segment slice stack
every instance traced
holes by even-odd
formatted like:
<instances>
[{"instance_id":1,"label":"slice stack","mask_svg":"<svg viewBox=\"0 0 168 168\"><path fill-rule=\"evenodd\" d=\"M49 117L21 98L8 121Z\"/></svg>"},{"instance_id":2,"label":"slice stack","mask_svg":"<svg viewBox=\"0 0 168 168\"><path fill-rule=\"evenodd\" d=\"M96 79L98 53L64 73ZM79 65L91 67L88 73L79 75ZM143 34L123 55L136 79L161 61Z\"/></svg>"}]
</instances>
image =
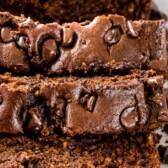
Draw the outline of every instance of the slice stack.
<instances>
[{"instance_id":1,"label":"slice stack","mask_svg":"<svg viewBox=\"0 0 168 168\"><path fill-rule=\"evenodd\" d=\"M0 61L1 73L11 71L0 76L0 132L2 137L0 141L0 155L4 156L1 160L0 165L3 167L17 167L21 166L26 167L124 167L160 167L158 152L155 148L156 138L151 132L163 124L168 122L168 112L163 85L167 74L166 37L164 25L164 20L154 21L129 21L125 17L117 15L99 16L90 22L79 23L75 22L61 25L57 23L43 24L36 22L29 18L14 16L6 12L0 12Z\"/></svg>"}]
</instances>

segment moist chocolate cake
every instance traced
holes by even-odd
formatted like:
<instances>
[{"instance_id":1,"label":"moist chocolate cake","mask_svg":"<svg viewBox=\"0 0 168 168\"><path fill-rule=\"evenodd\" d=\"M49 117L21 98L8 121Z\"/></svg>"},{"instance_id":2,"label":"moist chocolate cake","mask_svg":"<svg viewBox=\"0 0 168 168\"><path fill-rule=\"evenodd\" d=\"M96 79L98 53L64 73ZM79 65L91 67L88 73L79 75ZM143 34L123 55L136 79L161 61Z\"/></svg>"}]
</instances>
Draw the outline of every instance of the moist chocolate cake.
<instances>
[{"instance_id":1,"label":"moist chocolate cake","mask_svg":"<svg viewBox=\"0 0 168 168\"><path fill-rule=\"evenodd\" d=\"M39 73L47 75L63 75L61 74L86 75L90 74L95 75L109 75L129 73L130 69L153 69L165 74L167 73L166 39L166 34L164 24L164 20L154 21L136 21L132 22L121 16L117 15L101 16L97 17L91 22L79 23L73 22L68 24L60 25L56 23L42 24L38 22L34 22L30 18L18 17L12 15L6 12L0 12L0 28L1 26L0 35L0 64L1 70L15 72L31 74L35 74Z\"/></svg>"},{"instance_id":2,"label":"moist chocolate cake","mask_svg":"<svg viewBox=\"0 0 168 168\"><path fill-rule=\"evenodd\" d=\"M73 138L58 135L54 134L52 138L48 139L45 137L37 139L38 138L29 138L25 136L20 136L14 137L8 136L0 138L0 167L7 168L60 168L124 168L161 168L158 152L155 147L155 136L151 134L139 134L132 136L124 134L116 138L110 135L89 135L82 137L78 136Z\"/></svg>"},{"instance_id":3,"label":"moist chocolate cake","mask_svg":"<svg viewBox=\"0 0 168 168\"><path fill-rule=\"evenodd\" d=\"M56 21L60 23L70 22L75 21L79 21L79 22L87 20L91 20L95 17L99 15L106 14L119 14L124 16L128 18L129 19L137 20L138 19L148 19L150 14L150 0L100 0L102 1L95 0L91 0L87 1L83 0L65 0L63 1L55 0L5 0L7 1L0 0L0 11L6 11L10 12L15 15L18 15L23 14L27 17L29 16L34 19L37 20L41 21L45 23Z\"/></svg>"},{"instance_id":4,"label":"moist chocolate cake","mask_svg":"<svg viewBox=\"0 0 168 168\"><path fill-rule=\"evenodd\" d=\"M0 133L11 134L21 134L30 132L37 132L43 135L49 135L56 130L71 135L98 134L111 133L116 135L125 132L131 133L142 132L148 132L155 129L162 124L168 122L168 113L165 95L163 85L164 83L163 76L157 74L153 71L134 71L131 75L125 76L106 77L82 78L71 77L57 78L49 78L38 75L34 77L13 77L9 74L4 75L0 75L0 127Z\"/></svg>"},{"instance_id":5,"label":"moist chocolate cake","mask_svg":"<svg viewBox=\"0 0 168 168\"><path fill-rule=\"evenodd\" d=\"M0 12L0 74L9 70L12 74L7 73L0 76L0 167L7 168L39 168L60 168L64 167L99 168L111 167L122 168L160 168L159 154L155 147L156 143L156 135L149 133L164 123L168 123L168 112L165 93L163 86L167 70L166 43L166 35L164 25L164 20L154 21L129 21L125 17L117 15L100 16L96 17L97 15L117 13L125 16L129 19L148 19L150 14L150 0L124 0L120 2L116 0L89 1L79 0L66 1L36 0L19 1L8 0L4 3L0 1L0 10L9 12ZM58 75L63 75L69 77L53 77ZM27 18L23 16L17 17L20 13L24 14ZM162 158L167 161L167 154ZM82 76L84 77L73 77L69 75ZM34 22L31 18L41 21ZM103 76L109 77L97 77L96 75ZM13 76L17 74L21 77ZM84 21L89 19L93 21Z\"/></svg>"}]
</instances>

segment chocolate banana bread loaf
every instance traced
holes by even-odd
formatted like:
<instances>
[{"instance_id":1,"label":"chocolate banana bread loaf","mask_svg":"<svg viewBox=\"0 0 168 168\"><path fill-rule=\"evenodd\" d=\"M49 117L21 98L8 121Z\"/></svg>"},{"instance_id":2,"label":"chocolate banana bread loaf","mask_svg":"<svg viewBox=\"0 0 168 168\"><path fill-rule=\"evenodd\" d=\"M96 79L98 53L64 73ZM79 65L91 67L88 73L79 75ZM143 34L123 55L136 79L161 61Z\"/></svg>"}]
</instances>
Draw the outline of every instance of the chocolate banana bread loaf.
<instances>
[{"instance_id":1,"label":"chocolate banana bread loaf","mask_svg":"<svg viewBox=\"0 0 168 168\"><path fill-rule=\"evenodd\" d=\"M65 0L63 1L55 0L5 0L7 1L0 0L0 11L7 11L12 13L13 14L18 15L23 14L28 17L29 16L32 18L46 23L56 21L60 23L76 21L80 21L79 22L87 20L91 20L95 17L99 15L106 14L119 14L124 16L130 19L148 19L150 14L150 0L100 0L102 1L95 0L91 0L87 1L83 0Z\"/></svg>"},{"instance_id":2,"label":"chocolate banana bread loaf","mask_svg":"<svg viewBox=\"0 0 168 168\"><path fill-rule=\"evenodd\" d=\"M48 139L44 137L38 139L36 138L29 138L25 136L20 136L14 137L8 136L0 138L0 167L7 168L20 168L24 167L29 168L79 168L77 167L84 168L133 168L161 168L160 162L157 149L155 147L155 136L151 134L144 135L139 134L132 136L124 134L116 138L110 135L94 135L80 136L72 138L55 134L52 138Z\"/></svg>"},{"instance_id":3,"label":"chocolate banana bread loaf","mask_svg":"<svg viewBox=\"0 0 168 168\"><path fill-rule=\"evenodd\" d=\"M162 76L156 75L154 71L136 71L129 75L125 76L105 77L83 78L70 77L58 78L49 78L38 75L34 77L13 77L10 75L0 75L0 127L0 133L11 134L19 134L37 132L43 135L49 135L56 130L71 135L98 134L111 133L116 135L125 132L131 133L142 132L148 132L157 128L160 124L168 122L168 113L165 94L163 87L164 81Z\"/></svg>"},{"instance_id":4,"label":"chocolate banana bread loaf","mask_svg":"<svg viewBox=\"0 0 168 168\"><path fill-rule=\"evenodd\" d=\"M66 75L70 74L77 75L104 75L124 74L129 73L130 69L153 69L159 72L166 74L167 70L166 41L166 34L164 24L164 20L154 21L136 21L132 22L123 17L118 15L100 16L95 18L92 22L78 23L74 22L68 24L60 25L56 23L42 24L38 22L34 22L29 18L17 17L5 12L1 12L0 15L0 63L1 71L9 70L12 72L17 72L31 74L35 74L39 73L47 75Z\"/></svg>"}]
</instances>

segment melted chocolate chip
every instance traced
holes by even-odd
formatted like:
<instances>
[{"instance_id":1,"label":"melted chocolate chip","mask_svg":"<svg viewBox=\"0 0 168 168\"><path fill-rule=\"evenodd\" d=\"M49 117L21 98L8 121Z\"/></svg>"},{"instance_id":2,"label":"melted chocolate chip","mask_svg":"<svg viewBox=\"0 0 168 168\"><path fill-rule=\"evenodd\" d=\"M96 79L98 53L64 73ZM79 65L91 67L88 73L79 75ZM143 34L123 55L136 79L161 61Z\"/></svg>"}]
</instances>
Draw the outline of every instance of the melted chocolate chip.
<instances>
[{"instance_id":1,"label":"melted chocolate chip","mask_svg":"<svg viewBox=\"0 0 168 168\"><path fill-rule=\"evenodd\" d=\"M42 50L42 54L44 62L49 62L55 59L57 55L58 54L56 41L53 39L48 39L50 40L46 40L43 44Z\"/></svg>"},{"instance_id":2,"label":"melted chocolate chip","mask_svg":"<svg viewBox=\"0 0 168 168\"><path fill-rule=\"evenodd\" d=\"M41 117L39 113L39 109L36 107L31 108L29 111L29 115L30 113L31 119L29 121L28 125L28 129L31 130L37 131L42 129L42 124Z\"/></svg>"},{"instance_id":3,"label":"melted chocolate chip","mask_svg":"<svg viewBox=\"0 0 168 168\"><path fill-rule=\"evenodd\" d=\"M96 103L97 97L96 95L91 95L87 93L85 95L80 98L79 102L83 105L84 105L87 110L89 111L93 111Z\"/></svg>"},{"instance_id":4,"label":"melted chocolate chip","mask_svg":"<svg viewBox=\"0 0 168 168\"><path fill-rule=\"evenodd\" d=\"M1 29L1 38L3 42L11 42L13 39L11 33L11 28L9 27L5 27Z\"/></svg>"},{"instance_id":5,"label":"melted chocolate chip","mask_svg":"<svg viewBox=\"0 0 168 168\"><path fill-rule=\"evenodd\" d=\"M126 109L121 113L120 120L120 121L122 125L125 129L133 129L136 125L136 124L138 121L138 114L135 107L130 107Z\"/></svg>"},{"instance_id":6,"label":"melted chocolate chip","mask_svg":"<svg viewBox=\"0 0 168 168\"><path fill-rule=\"evenodd\" d=\"M127 21L126 23L128 30L127 32L129 36L130 35L132 37L138 37L138 32L137 32L134 30L130 21Z\"/></svg>"},{"instance_id":7,"label":"melted chocolate chip","mask_svg":"<svg viewBox=\"0 0 168 168\"><path fill-rule=\"evenodd\" d=\"M104 37L105 42L109 44L109 45L113 45L119 42L121 38L121 33L119 29L120 28L113 28L109 30L108 30Z\"/></svg>"},{"instance_id":8,"label":"melted chocolate chip","mask_svg":"<svg viewBox=\"0 0 168 168\"><path fill-rule=\"evenodd\" d=\"M80 98L80 103L82 104L86 103L89 96L89 94L85 94L84 96Z\"/></svg>"},{"instance_id":9,"label":"melted chocolate chip","mask_svg":"<svg viewBox=\"0 0 168 168\"><path fill-rule=\"evenodd\" d=\"M87 108L89 111L93 111L94 108L96 103L97 98L96 95L94 95L90 97L87 101Z\"/></svg>"},{"instance_id":10,"label":"melted chocolate chip","mask_svg":"<svg viewBox=\"0 0 168 168\"><path fill-rule=\"evenodd\" d=\"M25 36L20 36L17 42L18 46L19 46L23 49L27 49L28 47L28 38Z\"/></svg>"},{"instance_id":11,"label":"melted chocolate chip","mask_svg":"<svg viewBox=\"0 0 168 168\"><path fill-rule=\"evenodd\" d=\"M74 32L73 31L71 28L63 28L63 37L62 46L67 47L71 45L73 41Z\"/></svg>"}]
</instances>

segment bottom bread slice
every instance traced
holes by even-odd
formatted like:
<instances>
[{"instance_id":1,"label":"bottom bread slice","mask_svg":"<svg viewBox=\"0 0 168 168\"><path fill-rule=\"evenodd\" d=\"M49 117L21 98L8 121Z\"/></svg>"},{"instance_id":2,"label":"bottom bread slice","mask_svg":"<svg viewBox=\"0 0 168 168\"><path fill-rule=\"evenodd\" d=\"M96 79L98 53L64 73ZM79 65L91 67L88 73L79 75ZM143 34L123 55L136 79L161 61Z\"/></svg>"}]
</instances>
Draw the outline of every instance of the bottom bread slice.
<instances>
[{"instance_id":1,"label":"bottom bread slice","mask_svg":"<svg viewBox=\"0 0 168 168\"><path fill-rule=\"evenodd\" d=\"M155 146L156 139L154 134L139 134L132 136L125 134L115 137L111 135L95 135L79 136L72 138L61 135L54 134L53 137L47 138L44 137L37 140L33 134L31 139L25 136L7 137L0 137L0 167L7 168L161 168L158 152Z\"/></svg>"}]
</instances>

